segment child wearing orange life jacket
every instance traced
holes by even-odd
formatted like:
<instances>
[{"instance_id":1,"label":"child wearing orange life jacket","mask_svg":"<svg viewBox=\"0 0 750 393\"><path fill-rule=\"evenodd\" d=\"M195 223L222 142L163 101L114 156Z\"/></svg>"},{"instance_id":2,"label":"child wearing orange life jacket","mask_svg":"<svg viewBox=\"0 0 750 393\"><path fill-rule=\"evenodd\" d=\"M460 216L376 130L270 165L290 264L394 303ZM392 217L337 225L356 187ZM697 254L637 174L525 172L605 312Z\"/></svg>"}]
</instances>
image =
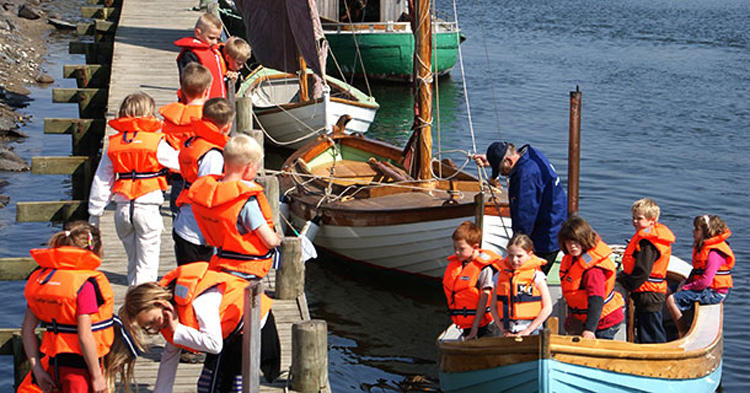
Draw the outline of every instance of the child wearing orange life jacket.
<instances>
[{"instance_id":1,"label":"child wearing orange life jacket","mask_svg":"<svg viewBox=\"0 0 750 393\"><path fill-rule=\"evenodd\" d=\"M185 68L180 79L180 91L186 102L176 102L160 107L159 112L164 120L162 131L167 142L178 151L187 139L194 135L193 121L201 119L204 104L208 100L212 77L210 71L205 67L197 63L190 63ZM184 180L178 171L170 173L169 177L171 186L170 199L170 209L175 217L179 211L176 203L177 198L184 186Z\"/></svg>"},{"instance_id":2,"label":"child wearing orange life jacket","mask_svg":"<svg viewBox=\"0 0 750 393\"><path fill-rule=\"evenodd\" d=\"M117 118L109 121L109 125L119 133L109 137L109 144L104 150L93 180L90 193L88 211L91 223L97 227L101 216L112 195L117 206L114 217L117 234L124 246L128 257L128 282L130 286L144 282L156 280L158 270L161 236L164 227L159 208L164 201L163 192L167 187L166 174L168 168L178 170L177 153L164 139L164 135L159 131L163 123L154 116L155 106L154 100L146 93L139 92L128 95L121 104Z\"/></svg>"},{"instance_id":3,"label":"child wearing orange life jacket","mask_svg":"<svg viewBox=\"0 0 750 393\"><path fill-rule=\"evenodd\" d=\"M727 241L731 235L731 231L723 220L717 215L702 215L694 218L693 223L694 227L693 231L694 245L692 256L693 268L685 284L667 298L667 306L681 336L686 333L687 325L683 317L683 312L692 309L696 301L702 304L716 304L724 301L733 286L733 282L731 273L735 263L735 256Z\"/></svg>"},{"instance_id":4,"label":"child wearing orange life jacket","mask_svg":"<svg viewBox=\"0 0 750 393\"><path fill-rule=\"evenodd\" d=\"M501 257L491 251L480 249L482 230L472 222L464 221L455 230L452 237L455 254L447 258L449 262L443 277L443 288L447 300L450 316L453 323L462 330L462 337L467 340L496 334L496 328L492 322L492 318L488 304L493 287L492 277L495 271L493 265L501 262Z\"/></svg>"},{"instance_id":5,"label":"child wearing orange life jacket","mask_svg":"<svg viewBox=\"0 0 750 393\"><path fill-rule=\"evenodd\" d=\"M547 261L534 255L533 241L526 235L517 233L507 244L507 256L499 265L495 280L495 286L490 298L493 302L491 307L493 319L505 336L524 336L538 333L540 328L552 311L552 301L546 282L546 276L540 269Z\"/></svg>"},{"instance_id":6,"label":"child wearing orange life jacket","mask_svg":"<svg viewBox=\"0 0 750 393\"><path fill-rule=\"evenodd\" d=\"M209 13L204 13L197 20L193 32L193 37L184 37L174 42L174 44L182 49L176 59L179 74L181 79L184 69L189 63L194 62L201 64L209 69L213 77L209 98L220 97L226 97L226 91L223 81L223 77L226 70L226 65L222 55L218 51L217 45L221 39L222 29L222 24L219 18ZM178 97L181 101L185 99L180 92L178 92Z\"/></svg>"},{"instance_id":7,"label":"child wearing orange life jacket","mask_svg":"<svg viewBox=\"0 0 750 393\"><path fill-rule=\"evenodd\" d=\"M191 206L191 202L187 197L189 186L202 176L222 174L224 169L224 158L222 154L225 145L229 139L228 135L235 112L229 101L223 98L214 98L207 101L203 109L202 119L192 122L194 135L186 140L181 146L179 156L180 172L185 182L184 187L175 202L179 210L173 224L173 237L177 266L196 261L209 261L213 254L213 246L207 242L195 218Z\"/></svg>"},{"instance_id":8,"label":"child wearing orange life jacket","mask_svg":"<svg viewBox=\"0 0 750 393\"><path fill-rule=\"evenodd\" d=\"M568 219L562 226L558 236L558 242L565 255L562 260L559 272L562 292L568 306L568 312L565 328L568 334L580 334L585 338L613 339L624 319L624 301L622 295L615 290L616 268L610 257L612 251L584 219L576 216Z\"/></svg>"},{"instance_id":9,"label":"child wearing orange life jacket","mask_svg":"<svg viewBox=\"0 0 750 393\"><path fill-rule=\"evenodd\" d=\"M209 69L213 77L209 98L219 97L226 98L228 94L226 83L228 79L237 80L239 72L251 55L251 49L249 45L244 39L237 37L230 37L226 43L219 43L221 32L221 21L213 15L206 13L199 18L194 29L194 37L188 37L175 41L174 45L183 48L177 58L178 69L181 76L185 66L191 62L196 62L205 66ZM178 96L181 102L185 99L179 91Z\"/></svg>"},{"instance_id":10,"label":"child wearing orange life jacket","mask_svg":"<svg viewBox=\"0 0 750 393\"><path fill-rule=\"evenodd\" d=\"M278 267L279 254L276 248L281 244L281 237L274 231L271 209L263 191L263 187L254 181L258 171L263 162L262 149L254 139L244 135L239 135L232 138L224 148L225 173L224 177L215 175L201 177L189 188L188 197L192 202L192 208L196 220L209 245L217 246L218 252L210 259L210 265L213 270L226 271L247 279L264 277L272 267Z\"/></svg>"},{"instance_id":11,"label":"child wearing orange life jacket","mask_svg":"<svg viewBox=\"0 0 750 393\"><path fill-rule=\"evenodd\" d=\"M163 132L168 143L178 150L185 141L195 133L191 124L194 120L201 120L204 103L209 99L210 88L213 78L208 68L198 63L190 63L184 69L180 78L180 89L186 102L176 102L168 104L159 108L159 112L164 119Z\"/></svg>"},{"instance_id":12,"label":"child wearing orange life jacket","mask_svg":"<svg viewBox=\"0 0 750 393\"><path fill-rule=\"evenodd\" d=\"M115 336L113 325L113 293L108 280L103 273L96 270L100 265L101 242L99 230L85 222L80 221L69 224L68 229L51 236L48 249L33 249L29 252L40 267L31 274L27 282L24 293L28 305L22 327L23 345L32 370L19 387L19 392L36 392L58 390L65 392L106 392L107 381L100 365L101 358L109 353ZM40 322L45 329L40 347L34 330Z\"/></svg>"},{"instance_id":13,"label":"child wearing orange life jacket","mask_svg":"<svg viewBox=\"0 0 750 393\"><path fill-rule=\"evenodd\" d=\"M129 290L119 313L131 333L137 337L137 345L143 347L142 331L152 334L161 334L168 341L163 350L153 393L171 393L178 364L180 348L208 353L197 387L197 392L240 392L242 385L241 375L242 323L244 307L244 291L248 281L230 274L211 270L206 262L197 262L178 267L165 275L158 283L145 283ZM273 300L264 294L261 299L261 370L266 380L271 382L280 374L280 347L273 314L270 309ZM116 371L121 371L124 365L118 365ZM124 382L129 385L131 381L125 378Z\"/></svg>"},{"instance_id":14,"label":"child wearing orange life jacket","mask_svg":"<svg viewBox=\"0 0 750 393\"><path fill-rule=\"evenodd\" d=\"M671 253L671 245L675 240L675 236L669 228L658 221L660 213L659 207L652 199L645 198L634 202L631 209L632 215L632 222L636 232L629 242L622 259L623 272L618 276L618 280L629 293L634 302L636 342L641 343L662 343L667 341L666 333L662 324L662 311L666 300L667 288L666 276Z\"/></svg>"}]
</instances>

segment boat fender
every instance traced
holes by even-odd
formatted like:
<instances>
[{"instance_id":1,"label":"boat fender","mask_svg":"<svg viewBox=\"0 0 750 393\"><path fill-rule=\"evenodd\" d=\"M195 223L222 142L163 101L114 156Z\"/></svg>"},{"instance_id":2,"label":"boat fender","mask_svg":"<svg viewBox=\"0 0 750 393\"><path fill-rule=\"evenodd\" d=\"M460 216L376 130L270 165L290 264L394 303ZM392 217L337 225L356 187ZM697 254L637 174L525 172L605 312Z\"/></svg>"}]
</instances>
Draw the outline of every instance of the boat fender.
<instances>
[{"instance_id":1,"label":"boat fender","mask_svg":"<svg viewBox=\"0 0 750 393\"><path fill-rule=\"evenodd\" d=\"M320 228L319 223L322 216L316 215L313 219L306 222L303 227L300 231L300 236L306 236L310 241L314 240L317 233Z\"/></svg>"}]
</instances>

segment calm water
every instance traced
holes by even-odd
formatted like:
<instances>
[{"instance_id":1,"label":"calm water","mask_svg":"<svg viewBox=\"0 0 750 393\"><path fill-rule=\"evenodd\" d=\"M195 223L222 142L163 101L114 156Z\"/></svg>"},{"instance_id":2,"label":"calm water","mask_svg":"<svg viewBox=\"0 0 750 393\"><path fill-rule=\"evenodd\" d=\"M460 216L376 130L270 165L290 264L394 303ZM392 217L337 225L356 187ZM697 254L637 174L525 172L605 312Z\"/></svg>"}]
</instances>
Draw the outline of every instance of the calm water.
<instances>
[{"instance_id":1,"label":"calm water","mask_svg":"<svg viewBox=\"0 0 750 393\"><path fill-rule=\"evenodd\" d=\"M735 234L730 240L738 260L734 273L737 284L725 307L724 392L742 391L750 382L750 368L741 354L750 351L750 346L743 336L750 305L746 286L750 273L742 262L750 256L750 222L747 169L750 144L744 135L750 127L750 3L741 0L625 1L518 0L498 2L459 2L459 22L468 40L462 45L472 117L479 150L501 137L520 145L530 143L545 152L566 180L569 92L579 85L583 93L581 184L580 212L608 242L622 243L631 235L630 204L645 195L661 204L663 221L678 235L674 253L688 260L691 247L691 220L694 215L709 213L723 216ZM308 298L313 316L329 321L330 377L334 391L395 392L406 378L416 375L436 378L434 338L447 324L441 290L435 285L365 271L322 258L308 265ZM457 67L448 78L440 79L440 139L444 149L472 150L460 71ZM24 156L69 153L69 137L42 136L42 117L75 117L75 107L50 103L50 90L33 89L35 122L24 129L31 137L16 148ZM388 85L372 87L382 107L369 135L401 144L408 138L411 102L408 88ZM13 224L15 213L12 205L0 211L0 255L17 256L44 242L55 229L45 224ZM0 174L12 183L2 191L17 201L68 198L69 186L63 177ZM2 284L2 315L1 326L20 326L22 310L21 284ZM67 55L62 44L50 58L47 71L58 78L63 64L85 62ZM438 2L440 14L452 15L452 3ZM9 375L9 359L3 359L1 374ZM57 80L58 86L73 86L73 81ZM462 164L464 157L453 154L454 161Z\"/></svg>"}]
</instances>

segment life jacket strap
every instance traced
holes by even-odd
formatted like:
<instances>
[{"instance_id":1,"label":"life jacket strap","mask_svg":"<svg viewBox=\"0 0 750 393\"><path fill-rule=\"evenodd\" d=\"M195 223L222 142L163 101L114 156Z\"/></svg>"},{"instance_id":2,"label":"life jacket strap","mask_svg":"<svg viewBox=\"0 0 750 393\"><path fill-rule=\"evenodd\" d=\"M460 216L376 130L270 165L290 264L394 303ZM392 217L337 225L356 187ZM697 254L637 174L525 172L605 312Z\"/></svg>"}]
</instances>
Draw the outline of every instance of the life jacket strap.
<instances>
[{"instance_id":1,"label":"life jacket strap","mask_svg":"<svg viewBox=\"0 0 750 393\"><path fill-rule=\"evenodd\" d=\"M270 249L267 253L263 255L259 255L245 254L237 252L232 251L224 250L220 248L216 254L219 258L237 260L246 261L263 260L267 259L272 258L274 253L275 249Z\"/></svg>"},{"instance_id":2,"label":"life jacket strap","mask_svg":"<svg viewBox=\"0 0 750 393\"><path fill-rule=\"evenodd\" d=\"M665 281L666 279L663 277L649 276L647 281L649 282L656 283L661 283Z\"/></svg>"},{"instance_id":3,"label":"life jacket strap","mask_svg":"<svg viewBox=\"0 0 750 393\"><path fill-rule=\"evenodd\" d=\"M571 313L576 314L585 314L587 313L587 309L586 309L571 307L569 305L568 309ZM609 294L604 300L603 305L605 305L614 298L615 294L615 290L612 290Z\"/></svg>"},{"instance_id":4,"label":"life jacket strap","mask_svg":"<svg viewBox=\"0 0 750 393\"><path fill-rule=\"evenodd\" d=\"M117 173L118 180L131 179L135 180L140 179L147 179L159 177L164 176L169 172L166 168L156 172L138 172L134 170L130 172L123 172Z\"/></svg>"},{"instance_id":5,"label":"life jacket strap","mask_svg":"<svg viewBox=\"0 0 750 393\"><path fill-rule=\"evenodd\" d=\"M54 319L50 322L43 321L41 324L42 328L45 328L47 332L51 332L55 334L64 333L78 334L77 325L67 324L60 324ZM112 327L114 321L113 317L93 324L92 323L91 328L92 332L106 329Z\"/></svg>"}]
</instances>

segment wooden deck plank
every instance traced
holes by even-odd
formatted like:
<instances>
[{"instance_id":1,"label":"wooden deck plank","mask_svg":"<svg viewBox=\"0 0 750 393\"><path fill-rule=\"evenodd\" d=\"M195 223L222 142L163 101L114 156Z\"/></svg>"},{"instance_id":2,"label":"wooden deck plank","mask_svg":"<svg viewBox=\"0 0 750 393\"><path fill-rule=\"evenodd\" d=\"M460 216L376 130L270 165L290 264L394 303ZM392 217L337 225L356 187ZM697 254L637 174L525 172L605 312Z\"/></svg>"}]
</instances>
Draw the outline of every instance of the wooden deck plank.
<instances>
[{"instance_id":1,"label":"wooden deck plank","mask_svg":"<svg viewBox=\"0 0 750 393\"><path fill-rule=\"evenodd\" d=\"M114 38L110 82L106 110L107 120L112 119L117 112L124 97L136 91L146 92L154 98L158 107L176 101L176 93L179 87L178 73L175 59L180 51L172 43L179 38L192 35L192 29L200 13L190 11L196 0L178 0L166 2L157 2L150 0L123 0L118 27ZM120 305L127 289L127 256L114 227L113 209L109 207L99 223L102 232L104 256L101 270L109 277L115 293L116 307ZM299 308L297 300L282 301L276 300L273 308L282 348L282 376L272 384L262 383L261 392L283 392L291 362L291 325L310 313ZM144 357L139 358L136 364L136 381L140 392L151 391L158 369L158 357L164 342L158 335L154 340L152 350ZM162 213L165 229L161 237L159 277L176 267L171 234L171 219L167 207L162 207ZM180 364L174 384L174 393L194 392L202 365ZM275 276L273 271L264 281L264 287L271 292L274 288ZM108 127L106 134L111 135L114 131Z\"/></svg>"}]
</instances>

